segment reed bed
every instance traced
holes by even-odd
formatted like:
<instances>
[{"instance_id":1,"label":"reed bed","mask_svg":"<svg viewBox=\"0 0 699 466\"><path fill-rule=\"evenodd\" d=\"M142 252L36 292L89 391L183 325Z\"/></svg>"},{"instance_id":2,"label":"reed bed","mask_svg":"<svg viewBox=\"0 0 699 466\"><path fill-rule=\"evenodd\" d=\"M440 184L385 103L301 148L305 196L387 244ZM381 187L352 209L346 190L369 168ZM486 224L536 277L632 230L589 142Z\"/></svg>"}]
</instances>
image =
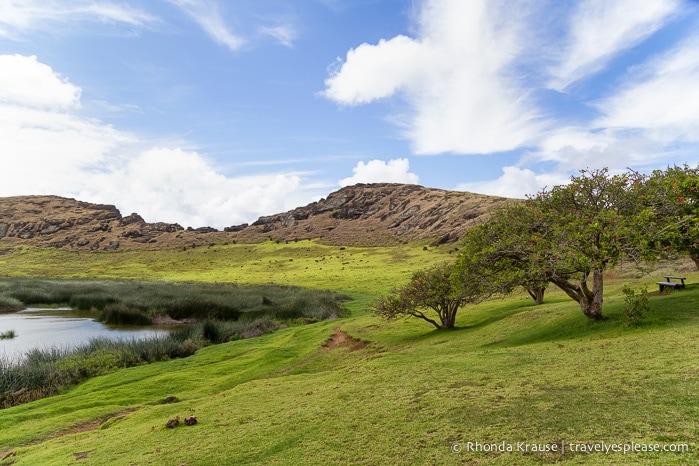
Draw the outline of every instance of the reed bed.
<instances>
[{"instance_id":1,"label":"reed bed","mask_svg":"<svg viewBox=\"0 0 699 466\"><path fill-rule=\"evenodd\" d=\"M46 279L17 277L0 278L0 309L18 310L30 305L66 305L79 310L95 310L100 312L100 321L112 324L148 325L154 315L167 315L174 319L215 320L248 320L265 317L287 320L292 319L322 320L344 314L342 303L349 298L345 295L329 291L305 289L300 287L276 285L248 285L200 283L144 282L124 280Z\"/></svg>"}]
</instances>

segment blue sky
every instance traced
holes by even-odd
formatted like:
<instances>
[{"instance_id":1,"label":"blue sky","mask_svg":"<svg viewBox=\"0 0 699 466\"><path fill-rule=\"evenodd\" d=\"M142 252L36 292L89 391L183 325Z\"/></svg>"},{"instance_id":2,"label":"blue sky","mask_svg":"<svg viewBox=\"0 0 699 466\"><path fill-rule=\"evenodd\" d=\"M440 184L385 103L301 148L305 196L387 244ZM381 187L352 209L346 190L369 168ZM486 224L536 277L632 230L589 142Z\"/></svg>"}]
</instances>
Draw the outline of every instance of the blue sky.
<instances>
[{"instance_id":1,"label":"blue sky","mask_svg":"<svg viewBox=\"0 0 699 466\"><path fill-rule=\"evenodd\" d=\"M608 167L614 172L629 167L645 172L675 164L697 164L699 143L699 3L687 0L502 1L498 0L156 0L132 1L48 0L0 0L0 195L52 194L117 205L124 215L137 211L147 220L223 228L307 204L351 183L390 181L516 197L564 182L581 168Z\"/></svg>"}]
</instances>

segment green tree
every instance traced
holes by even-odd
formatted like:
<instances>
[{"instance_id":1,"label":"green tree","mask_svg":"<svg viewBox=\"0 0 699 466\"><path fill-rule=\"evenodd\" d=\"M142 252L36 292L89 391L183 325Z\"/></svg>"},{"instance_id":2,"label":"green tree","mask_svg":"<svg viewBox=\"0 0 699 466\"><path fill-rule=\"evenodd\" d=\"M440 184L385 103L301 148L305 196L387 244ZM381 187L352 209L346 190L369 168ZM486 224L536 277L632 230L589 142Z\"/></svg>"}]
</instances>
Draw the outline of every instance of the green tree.
<instances>
[{"instance_id":1,"label":"green tree","mask_svg":"<svg viewBox=\"0 0 699 466\"><path fill-rule=\"evenodd\" d=\"M545 282L553 283L578 303L585 316L592 319L602 318L603 292L603 274L606 269L628 259L636 261L653 258L648 247L648 236L658 228L653 209L639 201L640 193L638 176L633 173L611 176L606 169L588 171L584 170L568 184L542 191L522 204L508 207L494 216L490 225L483 226L479 238L472 244L474 237L467 233L457 265L456 275L463 281L477 276L488 277L493 285L488 292L498 288L502 291L510 290L518 284L531 290L542 287Z\"/></svg>"},{"instance_id":2,"label":"green tree","mask_svg":"<svg viewBox=\"0 0 699 466\"><path fill-rule=\"evenodd\" d=\"M657 228L657 220L651 210L638 201L640 180L632 173L610 176L607 169L581 171L581 176L573 177L568 185L556 186L550 191L544 191L530 200L546 226L542 240L547 249L546 258L550 281L579 303L582 311L588 318L602 318L603 290L603 273L608 268L628 259L638 262L652 258L647 247L649 237Z\"/></svg>"},{"instance_id":3,"label":"green tree","mask_svg":"<svg viewBox=\"0 0 699 466\"><path fill-rule=\"evenodd\" d=\"M670 167L664 171L660 170L655 171L643 182L641 197L645 205L650 206L654 211L656 216L662 223L658 228L655 235L650 238L649 245L659 248L661 252L681 253L689 255L699 271L699 166L694 168L685 165Z\"/></svg>"},{"instance_id":4,"label":"green tree","mask_svg":"<svg viewBox=\"0 0 699 466\"><path fill-rule=\"evenodd\" d=\"M444 264L415 272L408 283L394 290L388 295L380 297L371 307L372 313L387 319L393 319L403 316L412 316L425 320L439 329L454 328L457 310L462 306L477 299L478 294L468 294L467 288L455 283L452 279L453 265Z\"/></svg>"},{"instance_id":5,"label":"green tree","mask_svg":"<svg viewBox=\"0 0 699 466\"><path fill-rule=\"evenodd\" d=\"M462 239L460 253L455 265L454 278L459 282L478 292L485 298L498 294L507 294L521 286L525 288L537 304L541 304L549 281L548 272L543 261L537 260L545 254L545 250L541 248L540 239L545 226L531 205L520 203L508 204L494 211L487 222L468 230Z\"/></svg>"}]
</instances>

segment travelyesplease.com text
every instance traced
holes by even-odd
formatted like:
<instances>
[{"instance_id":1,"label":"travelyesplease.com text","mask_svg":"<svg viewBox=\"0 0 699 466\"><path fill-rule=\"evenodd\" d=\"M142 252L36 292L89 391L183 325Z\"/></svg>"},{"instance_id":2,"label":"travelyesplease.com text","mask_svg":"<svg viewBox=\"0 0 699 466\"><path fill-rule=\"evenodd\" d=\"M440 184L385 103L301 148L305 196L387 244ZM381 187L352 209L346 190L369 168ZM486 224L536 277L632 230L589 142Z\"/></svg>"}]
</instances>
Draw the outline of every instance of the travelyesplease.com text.
<instances>
[{"instance_id":1,"label":"travelyesplease.com text","mask_svg":"<svg viewBox=\"0 0 699 466\"><path fill-rule=\"evenodd\" d=\"M505 442L489 442L467 441L452 443L452 452L456 453L477 452L493 453L522 452L558 453L562 455L567 452L580 453L597 453L608 454L619 453L624 454L665 452L672 453L687 453L689 449L689 444L675 443L664 444L656 443L644 443L630 442L626 443L590 442L572 442L562 441L554 443Z\"/></svg>"}]
</instances>

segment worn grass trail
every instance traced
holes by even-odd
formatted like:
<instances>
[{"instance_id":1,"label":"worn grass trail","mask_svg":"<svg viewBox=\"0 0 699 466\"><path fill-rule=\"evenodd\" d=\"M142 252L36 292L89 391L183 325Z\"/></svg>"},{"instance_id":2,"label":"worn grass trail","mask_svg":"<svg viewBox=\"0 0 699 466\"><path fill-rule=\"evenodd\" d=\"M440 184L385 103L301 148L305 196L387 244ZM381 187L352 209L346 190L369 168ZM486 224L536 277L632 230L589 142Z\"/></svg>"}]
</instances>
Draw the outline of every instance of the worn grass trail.
<instances>
[{"instance_id":1,"label":"worn grass trail","mask_svg":"<svg viewBox=\"0 0 699 466\"><path fill-rule=\"evenodd\" d=\"M0 464L335 464L549 464L695 464L699 459L699 322L699 285L688 286L687 290L650 298L652 310L639 327L626 327L621 293L611 284L605 302L606 321L588 323L574 302L553 291L541 307L520 295L462 310L454 331L435 331L416 319L386 323L365 315L283 330L263 337L205 348L190 358L123 370L89 381L56 397L2 411L0 418ZM465 451L467 443L588 443L689 444L690 452L681 454L664 452L624 454L511 452L502 453ZM172 417L197 415L198 425L166 430L165 422ZM327 345L339 327L351 337L344 346ZM177 396L179 403L161 404L168 395ZM688 282L699 282L696 272Z\"/></svg>"}]
</instances>

